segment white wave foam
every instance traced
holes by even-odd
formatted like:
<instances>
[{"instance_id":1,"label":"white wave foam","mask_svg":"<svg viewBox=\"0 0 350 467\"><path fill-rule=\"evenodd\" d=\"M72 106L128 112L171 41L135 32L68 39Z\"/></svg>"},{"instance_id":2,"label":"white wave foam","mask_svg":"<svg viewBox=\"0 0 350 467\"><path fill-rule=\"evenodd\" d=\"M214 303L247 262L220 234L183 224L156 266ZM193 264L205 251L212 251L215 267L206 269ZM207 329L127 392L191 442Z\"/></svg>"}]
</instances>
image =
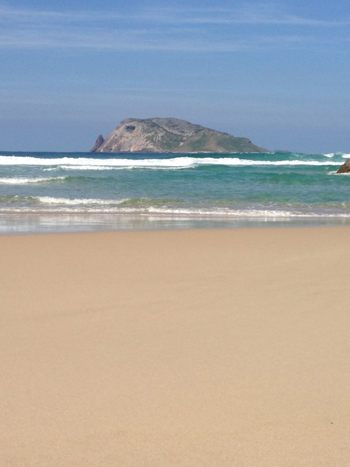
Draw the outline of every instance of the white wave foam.
<instances>
[{"instance_id":1,"label":"white wave foam","mask_svg":"<svg viewBox=\"0 0 350 467\"><path fill-rule=\"evenodd\" d=\"M122 167L104 166L84 165L64 165L60 166L60 169L69 170L120 170L131 169L135 167L127 167L129 166ZM46 170L56 170L54 169L43 169Z\"/></svg>"},{"instance_id":2,"label":"white wave foam","mask_svg":"<svg viewBox=\"0 0 350 467\"><path fill-rule=\"evenodd\" d=\"M343 213L339 214L313 213L314 212L305 213L294 211L268 210L251 209L243 210L222 209L218 210L196 209L167 209L150 207L146 210L151 213L166 214L191 215L235 217L252 217L275 218L298 217L350 217L350 213L348 214Z\"/></svg>"},{"instance_id":3,"label":"white wave foam","mask_svg":"<svg viewBox=\"0 0 350 467\"><path fill-rule=\"evenodd\" d=\"M66 178L67 177L61 176L59 177L53 177L33 178L14 178L16 177L10 178L0 178L0 184L13 185L34 184L52 181L57 180L62 180Z\"/></svg>"},{"instance_id":4,"label":"white wave foam","mask_svg":"<svg viewBox=\"0 0 350 467\"><path fill-rule=\"evenodd\" d=\"M57 198L41 197L40 200L45 200L48 205L42 208L22 207L6 207L0 208L0 212L7 213L13 212L27 214L33 213L70 214L125 214L146 216L151 215L167 216L174 217L174 216L202 218L252 218L269 219L308 218L312 219L333 218L350 218L350 213L338 212L331 213L321 212L308 212L277 210L251 209L200 209L162 208L150 206L141 208L131 207L113 207L111 204L120 204L126 200L90 200L86 199L76 200L70 200L62 198ZM111 201L113 202L108 206L96 207L91 205L106 205ZM66 206L52 207L55 205L63 204ZM87 207L88 203L91 206Z\"/></svg>"},{"instance_id":5,"label":"white wave foam","mask_svg":"<svg viewBox=\"0 0 350 467\"><path fill-rule=\"evenodd\" d=\"M179 167L163 166L126 166L128 165L122 166L93 166L89 165L75 166L71 165L71 166L62 165L59 169L70 170L95 170L93 171L100 170L105 170L103 171L112 170L127 170L142 169L146 168L152 170L179 170L187 167L177 166ZM50 169L43 169L46 170L57 170L57 168L52 168Z\"/></svg>"},{"instance_id":6,"label":"white wave foam","mask_svg":"<svg viewBox=\"0 0 350 467\"><path fill-rule=\"evenodd\" d=\"M57 205L70 205L74 206L79 205L117 205L122 203L128 201L128 198L122 199L77 199L59 198L51 197L47 197L36 197L36 199L42 203L46 204Z\"/></svg>"},{"instance_id":7,"label":"white wave foam","mask_svg":"<svg viewBox=\"0 0 350 467\"><path fill-rule=\"evenodd\" d=\"M350 172L341 173L337 173L337 171L331 171L327 173L329 174L328 175L346 176L350 176Z\"/></svg>"},{"instance_id":8,"label":"white wave foam","mask_svg":"<svg viewBox=\"0 0 350 467\"><path fill-rule=\"evenodd\" d=\"M339 165L339 162L329 161L303 160L284 160L278 161L260 160L242 159L235 157L222 157L218 158L206 157L194 157L184 156L165 159L103 159L81 158L71 158L67 157L54 159L46 158L25 157L11 156L0 156L0 165L5 165L9 166L14 165L51 166L58 166L66 168L74 168L76 171L78 167L82 170L106 170L116 168L126 169L135 168L162 168L166 169L173 168L187 168L196 167L202 165L246 166L312 166ZM342 158L348 158L350 155L343 155Z\"/></svg>"},{"instance_id":9,"label":"white wave foam","mask_svg":"<svg viewBox=\"0 0 350 467\"><path fill-rule=\"evenodd\" d=\"M350 154L345 154L341 152L337 152L333 153L323 154L323 156L328 158L332 158L336 156L344 158L349 158L350 156Z\"/></svg>"}]
</instances>

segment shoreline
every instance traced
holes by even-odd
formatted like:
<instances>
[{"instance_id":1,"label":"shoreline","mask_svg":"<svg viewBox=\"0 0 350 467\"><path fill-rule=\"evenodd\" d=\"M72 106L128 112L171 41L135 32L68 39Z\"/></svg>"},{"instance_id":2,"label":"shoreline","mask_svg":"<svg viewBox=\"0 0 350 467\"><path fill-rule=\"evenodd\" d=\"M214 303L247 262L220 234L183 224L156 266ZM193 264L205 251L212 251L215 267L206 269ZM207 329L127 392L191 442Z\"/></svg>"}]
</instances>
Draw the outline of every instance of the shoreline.
<instances>
[{"instance_id":1,"label":"shoreline","mask_svg":"<svg viewBox=\"0 0 350 467\"><path fill-rule=\"evenodd\" d=\"M349 227L320 227L311 229L300 228L244 229L111 232L0 236L1 348L0 382L0 464L10 467L31 466L106 466L199 467L293 465L313 467L347 467L350 435L348 393L350 385L350 318L346 291L350 265Z\"/></svg>"},{"instance_id":2,"label":"shoreline","mask_svg":"<svg viewBox=\"0 0 350 467\"><path fill-rule=\"evenodd\" d=\"M242 217L231 215L214 214L208 215L188 214L180 213L176 214L156 213L117 213L95 212L20 212L10 211L8 212L0 212L0 236L22 234L41 234L97 232L124 232L196 230L245 229L275 228L332 227L343 227L350 226L350 217L337 215L331 216L275 216L250 216Z\"/></svg>"}]
</instances>

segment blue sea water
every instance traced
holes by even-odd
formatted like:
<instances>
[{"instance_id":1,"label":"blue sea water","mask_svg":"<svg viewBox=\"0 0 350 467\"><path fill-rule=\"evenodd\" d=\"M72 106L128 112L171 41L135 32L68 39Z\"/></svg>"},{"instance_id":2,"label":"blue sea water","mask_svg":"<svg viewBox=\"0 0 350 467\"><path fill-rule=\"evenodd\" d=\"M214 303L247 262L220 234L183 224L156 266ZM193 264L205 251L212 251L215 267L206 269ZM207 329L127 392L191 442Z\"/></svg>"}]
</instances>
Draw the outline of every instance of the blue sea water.
<instances>
[{"instance_id":1,"label":"blue sea water","mask_svg":"<svg viewBox=\"0 0 350 467\"><path fill-rule=\"evenodd\" d=\"M312 155L291 153L200 154L148 154L28 153L0 152L0 233L21 233L111 230L134 230L191 228L326 225L350 225L350 176L334 174L350 155L341 153Z\"/></svg>"}]
</instances>

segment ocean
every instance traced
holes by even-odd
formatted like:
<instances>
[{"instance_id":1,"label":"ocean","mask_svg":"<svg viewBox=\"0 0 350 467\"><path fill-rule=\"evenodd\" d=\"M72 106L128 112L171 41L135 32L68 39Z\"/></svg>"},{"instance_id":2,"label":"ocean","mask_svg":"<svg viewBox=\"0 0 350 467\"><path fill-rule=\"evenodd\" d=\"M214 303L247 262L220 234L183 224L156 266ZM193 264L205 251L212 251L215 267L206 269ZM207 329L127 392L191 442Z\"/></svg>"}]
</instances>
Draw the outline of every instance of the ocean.
<instances>
[{"instance_id":1,"label":"ocean","mask_svg":"<svg viewBox=\"0 0 350 467\"><path fill-rule=\"evenodd\" d=\"M0 150L0 234L60 232L202 228L345 225L350 225L350 177L346 175L335 175L336 171L350 156L342 153L320 154L275 153L209 154L120 154L5 152Z\"/></svg>"}]
</instances>

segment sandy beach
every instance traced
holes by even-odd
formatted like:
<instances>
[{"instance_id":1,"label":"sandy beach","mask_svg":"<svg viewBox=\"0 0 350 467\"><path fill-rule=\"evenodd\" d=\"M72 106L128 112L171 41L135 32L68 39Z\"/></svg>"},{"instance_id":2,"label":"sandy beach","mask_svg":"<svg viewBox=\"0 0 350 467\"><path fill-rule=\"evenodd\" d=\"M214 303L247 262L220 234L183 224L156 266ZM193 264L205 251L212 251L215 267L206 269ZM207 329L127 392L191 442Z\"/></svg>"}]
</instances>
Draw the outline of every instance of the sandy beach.
<instances>
[{"instance_id":1,"label":"sandy beach","mask_svg":"<svg viewBox=\"0 0 350 467\"><path fill-rule=\"evenodd\" d=\"M0 236L1 351L0 378L0 465L6 467L169 467L348 467L350 456L350 316L347 290L350 272L350 228L346 227L210 230Z\"/></svg>"}]
</instances>

